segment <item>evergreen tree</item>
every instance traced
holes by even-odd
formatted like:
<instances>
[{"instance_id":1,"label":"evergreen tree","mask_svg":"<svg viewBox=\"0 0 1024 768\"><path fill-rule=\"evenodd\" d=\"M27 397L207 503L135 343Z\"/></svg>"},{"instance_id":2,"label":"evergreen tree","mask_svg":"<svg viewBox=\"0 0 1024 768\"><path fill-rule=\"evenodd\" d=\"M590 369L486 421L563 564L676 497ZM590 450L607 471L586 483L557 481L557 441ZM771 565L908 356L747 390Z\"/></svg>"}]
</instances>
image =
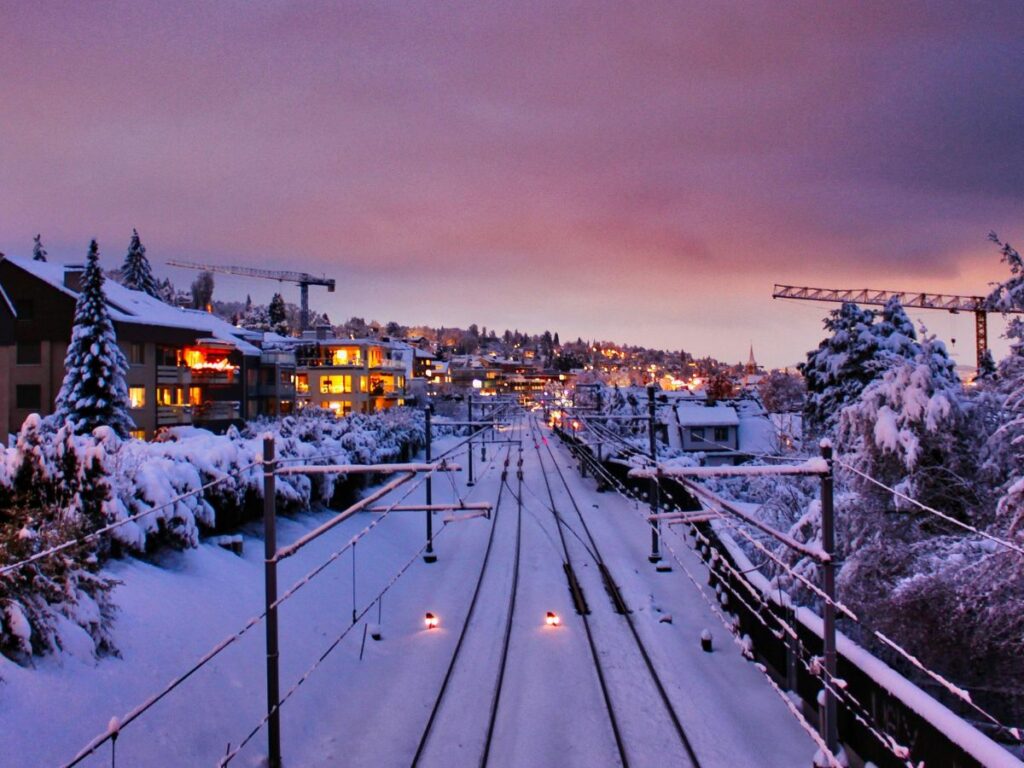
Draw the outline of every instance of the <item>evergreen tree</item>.
<instances>
[{"instance_id":1,"label":"evergreen tree","mask_svg":"<svg viewBox=\"0 0 1024 768\"><path fill-rule=\"evenodd\" d=\"M267 313L269 322L273 331L284 336L288 334L287 319L287 310L281 293L275 293L272 298L268 307Z\"/></svg>"},{"instance_id":2,"label":"evergreen tree","mask_svg":"<svg viewBox=\"0 0 1024 768\"><path fill-rule=\"evenodd\" d=\"M131 240L121 270L121 278L123 285L131 289L144 292L151 296L159 298L160 294L158 285L152 273L151 267L146 256L146 249L141 243L137 230L133 229Z\"/></svg>"},{"instance_id":3,"label":"evergreen tree","mask_svg":"<svg viewBox=\"0 0 1024 768\"><path fill-rule=\"evenodd\" d=\"M42 262L46 262L48 254L41 242L41 234L37 234L34 238L33 253L33 260Z\"/></svg>"},{"instance_id":4,"label":"evergreen tree","mask_svg":"<svg viewBox=\"0 0 1024 768\"><path fill-rule=\"evenodd\" d=\"M921 351L921 347L917 340L917 334L898 297L893 296L886 304L879 319L872 328L879 338L879 348L882 355L880 363L883 367L905 360L913 360Z\"/></svg>"},{"instance_id":5,"label":"evergreen tree","mask_svg":"<svg viewBox=\"0 0 1024 768\"><path fill-rule=\"evenodd\" d=\"M212 273L208 271L202 271L192 283L190 287L193 305L194 309L205 310L211 305L214 288L214 277Z\"/></svg>"},{"instance_id":6,"label":"evergreen tree","mask_svg":"<svg viewBox=\"0 0 1024 768\"><path fill-rule=\"evenodd\" d=\"M808 427L811 431L822 433L834 431L840 412L844 406L856 400L866 386L880 374L877 359L880 339L873 329L874 313L853 303L844 303L839 309L832 311L825 321L825 328L833 334L822 341L818 348L808 354L807 361L798 366L805 379L808 395L804 412Z\"/></svg>"},{"instance_id":7,"label":"evergreen tree","mask_svg":"<svg viewBox=\"0 0 1024 768\"><path fill-rule=\"evenodd\" d=\"M98 426L109 426L119 437L127 438L134 425L128 413L128 393L125 379L127 360L117 343L114 327L109 315L103 289L104 278L99 264L97 243L94 239L90 245L86 268L76 306L71 342L65 358L66 374L56 402L56 420L69 422L78 434L89 433Z\"/></svg>"}]
</instances>

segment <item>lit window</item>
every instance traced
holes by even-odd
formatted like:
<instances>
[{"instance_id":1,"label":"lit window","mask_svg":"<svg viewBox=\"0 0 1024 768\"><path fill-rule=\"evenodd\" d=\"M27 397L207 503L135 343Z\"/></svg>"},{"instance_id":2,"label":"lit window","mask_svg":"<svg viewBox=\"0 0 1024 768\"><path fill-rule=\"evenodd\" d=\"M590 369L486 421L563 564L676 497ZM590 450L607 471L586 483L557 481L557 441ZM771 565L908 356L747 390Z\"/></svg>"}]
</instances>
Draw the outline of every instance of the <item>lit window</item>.
<instances>
[{"instance_id":1,"label":"lit window","mask_svg":"<svg viewBox=\"0 0 1024 768\"><path fill-rule=\"evenodd\" d=\"M300 394L305 394L309 392L309 378L308 374L296 374L296 392Z\"/></svg>"},{"instance_id":2,"label":"lit window","mask_svg":"<svg viewBox=\"0 0 1024 768\"><path fill-rule=\"evenodd\" d=\"M145 405L145 387L129 387L129 404L130 408L135 409L143 408Z\"/></svg>"},{"instance_id":3,"label":"lit window","mask_svg":"<svg viewBox=\"0 0 1024 768\"><path fill-rule=\"evenodd\" d=\"M129 432L130 436L134 439L141 440L145 440L145 430L137 429L139 430L133 430Z\"/></svg>"},{"instance_id":4,"label":"lit window","mask_svg":"<svg viewBox=\"0 0 1024 768\"><path fill-rule=\"evenodd\" d=\"M358 348L343 348L333 350L331 360L333 365L360 365L360 356Z\"/></svg>"},{"instance_id":5,"label":"lit window","mask_svg":"<svg viewBox=\"0 0 1024 768\"><path fill-rule=\"evenodd\" d=\"M352 392L352 375L331 375L329 376L322 376L320 382L320 392L323 394L339 394Z\"/></svg>"},{"instance_id":6,"label":"lit window","mask_svg":"<svg viewBox=\"0 0 1024 768\"><path fill-rule=\"evenodd\" d=\"M202 392L200 387L189 387L189 404L194 406L202 404Z\"/></svg>"}]
</instances>

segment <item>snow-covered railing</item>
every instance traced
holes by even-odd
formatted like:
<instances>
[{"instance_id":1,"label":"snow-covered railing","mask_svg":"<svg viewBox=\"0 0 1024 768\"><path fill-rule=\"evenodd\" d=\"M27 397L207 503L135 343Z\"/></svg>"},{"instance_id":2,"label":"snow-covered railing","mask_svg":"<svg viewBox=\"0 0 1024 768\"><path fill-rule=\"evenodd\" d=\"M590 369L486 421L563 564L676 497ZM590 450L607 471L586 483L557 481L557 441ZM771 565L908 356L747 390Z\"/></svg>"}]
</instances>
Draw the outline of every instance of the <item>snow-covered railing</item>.
<instances>
[{"instance_id":1,"label":"snow-covered railing","mask_svg":"<svg viewBox=\"0 0 1024 768\"><path fill-rule=\"evenodd\" d=\"M636 468L630 471L629 476L637 478L649 478L660 477L673 478L696 477L724 477L778 475L822 476L830 472L829 464L823 458L811 458L799 464L783 465L747 466L664 466Z\"/></svg>"}]
</instances>

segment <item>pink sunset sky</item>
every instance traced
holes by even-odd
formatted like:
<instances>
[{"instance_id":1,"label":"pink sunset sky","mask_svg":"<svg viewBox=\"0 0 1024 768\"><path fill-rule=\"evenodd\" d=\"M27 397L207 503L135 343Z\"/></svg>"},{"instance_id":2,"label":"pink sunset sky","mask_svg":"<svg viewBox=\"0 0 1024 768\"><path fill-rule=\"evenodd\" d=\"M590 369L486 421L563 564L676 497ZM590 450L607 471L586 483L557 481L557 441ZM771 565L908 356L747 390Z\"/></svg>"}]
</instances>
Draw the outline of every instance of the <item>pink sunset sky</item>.
<instances>
[{"instance_id":1,"label":"pink sunset sky","mask_svg":"<svg viewBox=\"0 0 1024 768\"><path fill-rule=\"evenodd\" d=\"M38 231L56 261L80 259L90 238L98 237L107 267L117 266L136 226L158 273L186 287L195 274L162 266L170 258L323 272L339 280L338 293L312 289L313 304L337 322L352 315L415 324L507 327L678 349L731 361L745 359L751 342L763 364L792 365L820 340L825 306L771 300L773 283L981 293L1005 271L986 235L991 229L1012 242L1024 242L1024 4L1008 3L378 3L224 2L31 3L0 1L0 251L27 256ZM919 317L953 346L960 363L974 361L971 318L927 312ZM266 300L278 284L218 276L217 298ZM297 302L297 288L284 286L286 299Z\"/></svg>"}]
</instances>

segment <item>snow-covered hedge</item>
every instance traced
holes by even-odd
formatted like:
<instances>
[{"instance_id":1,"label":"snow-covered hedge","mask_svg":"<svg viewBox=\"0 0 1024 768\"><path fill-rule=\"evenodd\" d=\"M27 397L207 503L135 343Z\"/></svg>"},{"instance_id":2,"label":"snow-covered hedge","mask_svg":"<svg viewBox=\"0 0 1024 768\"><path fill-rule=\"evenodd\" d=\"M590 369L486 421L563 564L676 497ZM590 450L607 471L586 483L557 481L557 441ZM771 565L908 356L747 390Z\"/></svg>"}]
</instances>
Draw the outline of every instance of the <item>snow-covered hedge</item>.
<instances>
[{"instance_id":1,"label":"snow-covered hedge","mask_svg":"<svg viewBox=\"0 0 1024 768\"><path fill-rule=\"evenodd\" d=\"M99 427L90 435L75 435L69 426L58 427L53 419L28 418L14 446L0 449L0 567L16 563L65 542L79 539L112 524L135 517L102 537L0 575L0 653L24 663L34 655L62 649L73 633L87 633L98 653L115 650L107 631L114 610L108 596L113 583L98 574L104 559L121 553L144 555L162 547L189 548L197 545L201 533L225 530L262 513L263 480L261 464L264 435L274 438L276 458L286 464L372 464L407 459L424 441L423 413L402 407L378 414L337 418L329 412L310 410L277 420L256 422L220 435L196 428L174 428L152 442L120 439L112 428ZM366 477L281 475L276 482L278 511L285 514L321 504L344 503L354 497Z\"/></svg>"}]
</instances>

